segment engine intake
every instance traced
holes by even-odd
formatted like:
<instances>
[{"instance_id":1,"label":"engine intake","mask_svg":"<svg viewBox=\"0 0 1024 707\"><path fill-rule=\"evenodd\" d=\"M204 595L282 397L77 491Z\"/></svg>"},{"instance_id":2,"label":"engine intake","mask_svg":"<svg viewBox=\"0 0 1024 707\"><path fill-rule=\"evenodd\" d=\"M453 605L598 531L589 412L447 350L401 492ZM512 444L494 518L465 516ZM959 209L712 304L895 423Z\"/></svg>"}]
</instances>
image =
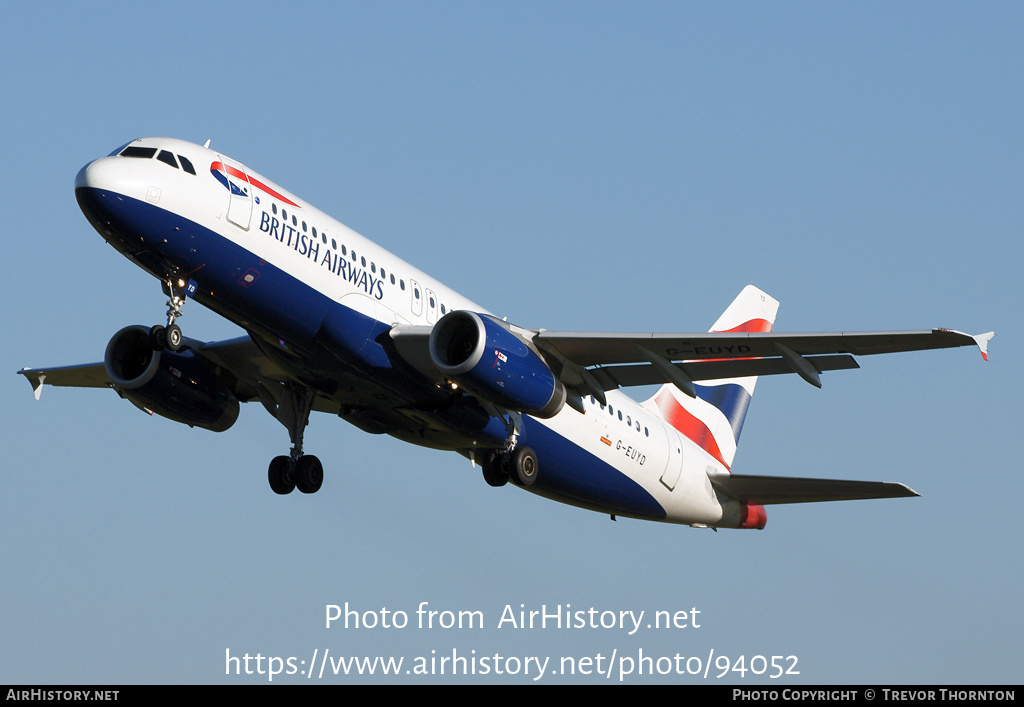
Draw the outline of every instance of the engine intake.
<instances>
[{"instance_id":1,"label":"engine intake","mask_svg":"<svg viewBox=\"0 0 1024 707\"><path fill-rule=\"evenodd\" d=\"M219 380L206 362L189 351L175 352L153 349L149 336L149 330L141 326L129 326L119 331L108 343L104 359L106 373L119 393L140 408L178 422L219 432L226 430L233 425L239 415L239 402L228 388Z\"/></svg>"},{"instance_id":2,"label":"engine intake","mask_svg":"<svg viewBox=\"0 0 1024 707\"><path fill-rule=\"evenodd\" d=\"M431 331L429 348L432 361L448 378L473 394L498 406L544 418L552 417L560 411L566 400L566 390L536 350L509 329L507 324L488 315L465 311L453 311L441 318Z\"/></svg>"}]
</instances>

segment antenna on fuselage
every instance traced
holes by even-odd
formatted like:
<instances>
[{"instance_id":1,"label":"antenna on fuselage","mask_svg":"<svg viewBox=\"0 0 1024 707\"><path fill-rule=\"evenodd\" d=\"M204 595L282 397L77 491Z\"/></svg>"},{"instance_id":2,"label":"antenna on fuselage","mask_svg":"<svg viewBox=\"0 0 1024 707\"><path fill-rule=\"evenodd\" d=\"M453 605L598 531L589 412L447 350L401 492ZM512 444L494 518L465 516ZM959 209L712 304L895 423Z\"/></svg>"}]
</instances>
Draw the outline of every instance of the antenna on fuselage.
<instances>
[{"instance_id":1,"label":"antenna on fuselage","mask_svg":"<svg viewBox=\"0 0 1024 707\"><path fill-rule=\"evenodd\" d=\"M211 140L212 139L208 139L204 145L204 148L209 148L209 147Z\"/></svg>"}]
</instances>

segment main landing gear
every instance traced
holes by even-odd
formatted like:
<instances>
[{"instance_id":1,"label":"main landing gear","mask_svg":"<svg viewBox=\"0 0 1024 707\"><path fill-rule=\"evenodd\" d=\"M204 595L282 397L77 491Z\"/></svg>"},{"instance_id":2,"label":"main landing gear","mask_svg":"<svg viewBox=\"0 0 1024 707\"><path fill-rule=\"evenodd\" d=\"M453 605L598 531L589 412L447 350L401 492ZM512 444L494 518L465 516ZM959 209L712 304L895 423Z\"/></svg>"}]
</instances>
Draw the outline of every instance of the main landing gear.
<instances>
[{"instance_id":1,"label":"main landing gear","mask_svg":"<svg viewBox=\"0 0 1024 707\"><path fill-rule=\"evenodd\" d=\"M499 487L504 485L510 481L524 487L530 486L537 480L539 467L536 455L530 447L518 446L508 451L488 451L481 463L484 480L490 486Z\"/></svg>"},{"instance_id":2,"label":"main landing gear","mask_svg":"<svg viewBox=\"0 0 1024 707\"><path fill-rule=\"evenodd\" d=\"M297 488L300 492L308 494L316 493L321 487L324 473L322 464L316 456L302 454L303 435L315 396L315 390L297 385L286 385L270 384L260 386L258 390L261 401L269 412L277 418L289 431L292 447L289 455L275 457L269 465L268 478L272 491L284 496Z\"/></svg>"},{"instance_id":3,"label":"main landing gear","mask_svg":"<svg viewBox=\"0 0 1024 707\"><path fill-rule=\"evenodd\" d=\"M526 488L534 484L538 476L539 467L536 455L530 447L517 445L518 439L523 430L522 415L515 411L505 411L506 416L498 413L505 425L507 436L502 450L492 450L485 452L481 465L485 482L490 486L501 487L510 481Z\"/></svg>"}]
</instances>

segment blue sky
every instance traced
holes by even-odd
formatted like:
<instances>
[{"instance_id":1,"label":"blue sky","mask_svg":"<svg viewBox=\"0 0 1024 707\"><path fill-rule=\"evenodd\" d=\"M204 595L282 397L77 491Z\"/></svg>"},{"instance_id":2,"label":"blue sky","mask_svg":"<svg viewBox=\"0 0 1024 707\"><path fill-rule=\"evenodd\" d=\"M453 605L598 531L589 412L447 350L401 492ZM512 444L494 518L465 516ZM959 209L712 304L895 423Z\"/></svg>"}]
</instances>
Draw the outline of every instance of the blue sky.
<instances>
[{"instance_id":1,"label":"blue sky","mask_svg":"<svg viewBox=\"0 0 1024 707\"><path fill-rule=\"evenodd\" d=\"M315 649L333 656L564 656L797 656L799 675L775 679L731 673L721 681L780 686L799 683L1019 683L1022 574L1020 544L1021 237L1024 11L1017 3L329 3L95 3L65 8L13 1L0 31L6 257L0 262L5 331L0 526L0 683L261 683L267 675L225 675L225 654L311 658ZM918 499L771 507L764 532L710 531L605 517L485 483L463 458L371 436L326 415L312 419L305 442L328 469L320 494L277 498L266 486L266 463L288 449L287 432L260 407L246 406L235 428L218 435L146 416L110 392L47 389L37 403L19 368L100 361L107 341L121 326L162 322L166 305L157 283L106 245L77 209L71 185L80 166L137 136L164 135L211 143L512 322L551 330L686 331L706 329L744 285L754 283L782 301L776 331L949 328L996 332L989 363L969 349L861 359L862 370L826 374L820 391L793 377L760 380L733 470L746 473L904 481L923 495ZM498 629L504 606L610 611L700 610L700 629ZM347 603L361 611L471 610L487 622L476 629L326 629L325 605ZM323 678L322 682L531 682L536 675L486 675ZM235 326L192 304L180 322L189 336L211 340L238 335ZM625 682L715 683L714 677L631 675ZM551 675L542 682L618 683L615 677Z\"/></svg>"}]
</instances>

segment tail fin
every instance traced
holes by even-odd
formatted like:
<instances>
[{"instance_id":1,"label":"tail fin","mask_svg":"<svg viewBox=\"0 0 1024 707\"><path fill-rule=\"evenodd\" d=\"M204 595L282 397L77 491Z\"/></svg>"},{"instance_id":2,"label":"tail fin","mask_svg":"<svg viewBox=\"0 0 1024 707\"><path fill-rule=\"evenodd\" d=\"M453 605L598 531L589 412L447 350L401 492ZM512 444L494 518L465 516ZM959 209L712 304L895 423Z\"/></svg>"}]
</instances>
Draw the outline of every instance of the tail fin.
<instances>
[{"instance_id":1,"label":"tail fin","mask_svg":"<svg viewBox=\"0 0 1024 707\"><path fill-rule=\"evenodd\" d=\"M663 419L722 463L727 470L731 468L748 406L757 380L756 376L708 381L695 386L697 398L690 398L672 384L665 384L646 404L657 409ZM711 328L710 332L771 332L779 305L777 301L754 286L747 285Z\"/></svg>"}]
</instances>

